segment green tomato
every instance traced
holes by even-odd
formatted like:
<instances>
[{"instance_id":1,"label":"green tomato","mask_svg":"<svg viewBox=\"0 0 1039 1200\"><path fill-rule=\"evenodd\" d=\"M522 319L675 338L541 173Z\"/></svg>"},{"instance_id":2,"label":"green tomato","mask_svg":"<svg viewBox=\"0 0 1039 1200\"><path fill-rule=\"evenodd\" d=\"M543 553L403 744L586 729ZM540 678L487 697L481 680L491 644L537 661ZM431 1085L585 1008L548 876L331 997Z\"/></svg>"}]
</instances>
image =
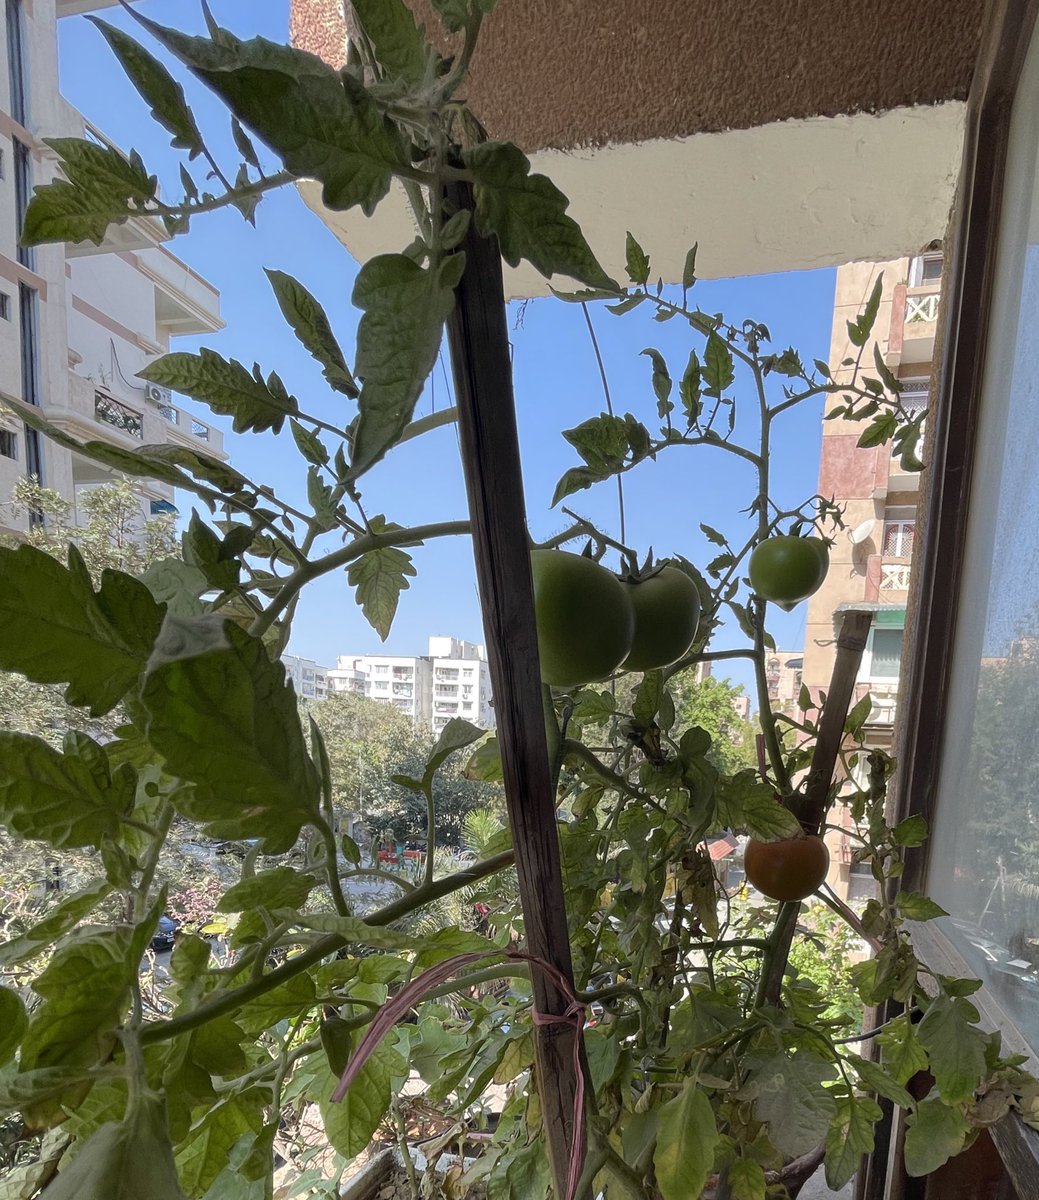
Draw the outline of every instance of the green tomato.
<instances>
[{"instance_id":1,"label":"green tomato","mask_svg":"<svg viewBox=\"0 0 1039 1200\"><path fill-rule=\"evenodd\" d=\"M813 594L821 585L827 573L829 562L828 549L822 539L790 536L776 536L764 540L754 550L749 561L749 576L755 592L764 599L783 604L793 605Z\"/></svg>"},{"instance_id":2,"label":"green tomato","mask_svg":"<svg viewBox=\"0 0 1039 1200\"><path fill-rule=\"evenodd\" d=\"M700 615L700 597L694 580L680 568L666 564L659 572L644 580L624 583L635 615L635 631L631 649L622 666L631 671L645 671L669 665L687 653L696 634Z\"/></svg>"},{"instance_id":3,"label":"green tomato","mask_svg":"<svg viewBox=\"0 0 1039 1200\"><path fill-rule=\"evenodd\" d=\"M604 679L617 669L630 650L634 631L634 614L624 586L616 576L590 558L556 550L534 550L531 559L542 680L550 685L568 688Z\"/></svg>"}]
</instances>

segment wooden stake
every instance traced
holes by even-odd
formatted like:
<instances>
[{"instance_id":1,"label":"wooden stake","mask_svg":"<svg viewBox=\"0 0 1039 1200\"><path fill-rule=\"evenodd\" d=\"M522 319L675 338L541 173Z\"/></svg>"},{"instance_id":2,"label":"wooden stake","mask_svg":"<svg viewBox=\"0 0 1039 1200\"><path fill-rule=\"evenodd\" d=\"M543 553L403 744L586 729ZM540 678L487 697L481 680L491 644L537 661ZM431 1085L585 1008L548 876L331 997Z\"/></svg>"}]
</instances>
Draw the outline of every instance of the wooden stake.
<instances>
[{"instance_id":1,"label":"wooden stake","mask_svg":"<svg viewBox=\"0 0 1039 1200\"><path fill-rule=\"evenodd\" d=\"M456 307L447 324L458 411L458 422L504 778L528 952L550 962L572 985L573 975L556 821L556 800L551 775L541 688L526 520L500 254L496 239L480 237L472 222L463 244L467 264L456 294ZM564 1197L574 1141L575 1043L581 1032L570 1022L534 1026L535 1060L547 1148L557 1197ZM559 1016L566 1012L568 1000L545 974L533 968L531 975L536 1011ZM447 194L455 209L473 208L469 185L452 185Z\"/></svg>"}]
</instances>

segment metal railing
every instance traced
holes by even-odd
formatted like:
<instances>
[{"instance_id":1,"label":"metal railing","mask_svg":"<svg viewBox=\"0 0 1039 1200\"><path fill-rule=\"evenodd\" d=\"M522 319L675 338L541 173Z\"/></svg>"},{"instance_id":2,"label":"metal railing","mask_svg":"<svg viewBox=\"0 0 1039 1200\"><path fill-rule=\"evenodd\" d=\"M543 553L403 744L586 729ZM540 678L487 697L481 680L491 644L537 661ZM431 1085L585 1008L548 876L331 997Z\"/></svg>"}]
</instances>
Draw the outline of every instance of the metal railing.
<instances>
[{"instance_id":1,"label":"metal railing","mask_svg":"<svg viewBox=\"0 0 1039 1200\"><path fill-rule=\"evenodd\" d=\"M143 440L144 425L143 414L139 413L111 397L96 391L94 395L94 412L96 420L109 425L139 440Z\"/></svg>"}]
</instances>

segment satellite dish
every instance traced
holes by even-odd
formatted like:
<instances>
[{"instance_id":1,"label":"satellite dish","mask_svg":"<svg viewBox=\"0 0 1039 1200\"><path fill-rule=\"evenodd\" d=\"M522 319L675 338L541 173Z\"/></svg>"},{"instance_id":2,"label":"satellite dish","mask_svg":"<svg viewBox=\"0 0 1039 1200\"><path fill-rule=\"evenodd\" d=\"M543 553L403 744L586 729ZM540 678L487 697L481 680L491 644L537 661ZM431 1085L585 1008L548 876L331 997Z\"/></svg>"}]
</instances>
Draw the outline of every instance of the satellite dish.
<instances>
[{"instance_id":1,"label":"satellite dish","mask_svg":"<svg viewBox=\"0 0 1039 1200\"><path fill-rule=\"evenodd\" d=\"M854 545L858 545L867 539L872 532L876 524L876 519L868 519L849 531L847 535L850 542Z\"/></svg>"}]
</instances>

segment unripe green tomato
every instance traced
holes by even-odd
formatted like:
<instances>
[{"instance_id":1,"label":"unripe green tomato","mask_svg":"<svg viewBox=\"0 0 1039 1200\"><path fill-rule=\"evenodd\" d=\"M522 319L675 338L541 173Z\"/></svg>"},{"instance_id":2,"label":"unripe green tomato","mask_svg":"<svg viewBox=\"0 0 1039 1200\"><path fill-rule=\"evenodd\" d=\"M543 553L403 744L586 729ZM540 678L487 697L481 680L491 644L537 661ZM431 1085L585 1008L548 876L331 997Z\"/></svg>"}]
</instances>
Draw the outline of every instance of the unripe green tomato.
<instances>
[{"instance_id":1,"label":"unripe green tomato","mask_svg":"<svg viewBox=\"0 0 1039 1200\"><path fill-rule=\"evenodd\" d=\"M751 555L749 563L749 576L755 592L764 599L782 604L795 604L813 594L821 585L827 573L829 562L828 549L822 539L791 536L776 536L759 543Z\"/></svg>"},{"instance_id":2,"label":"unripe green tomato","mask_svg":"<svg viewBox=\"0 0 1039 1200\"><path fill-rule=\"evenodd\" d=\"M773 842L749 841L744 854L744 867L747 879L758 891L774 900L785 902L801 900L815 892L825 880L829 865L829 851L819 836L806 836Z\"/></svg>"},{"instance_id":3,"label":"unripe green tomato","mask_svg":"<svg viewBox=\"0 0 1039 1200\"><path fill-rule=\"evenodd\" d=\"M642 581L625 581L624 585L634 611L635 631L631 649L623 664L627 671L645 671L669 665L687 653L696 634L700 615L700 597L694 580L680 568L666 564L658 573Z\"/></svg>"},{"instance_id":4,"label":"unripe green tomato","mask_svg":"<svg viewBox=\"0 0 1039 1200\"><path fill-rule=\"evenodd\" d=\"M617 669L630 650L634 631L634 614L624 586L610 571L586 557L558 550L534 550L531 559L542 680L550 685L569 688L605 679Z\"/></svg>"}]
</instances>

